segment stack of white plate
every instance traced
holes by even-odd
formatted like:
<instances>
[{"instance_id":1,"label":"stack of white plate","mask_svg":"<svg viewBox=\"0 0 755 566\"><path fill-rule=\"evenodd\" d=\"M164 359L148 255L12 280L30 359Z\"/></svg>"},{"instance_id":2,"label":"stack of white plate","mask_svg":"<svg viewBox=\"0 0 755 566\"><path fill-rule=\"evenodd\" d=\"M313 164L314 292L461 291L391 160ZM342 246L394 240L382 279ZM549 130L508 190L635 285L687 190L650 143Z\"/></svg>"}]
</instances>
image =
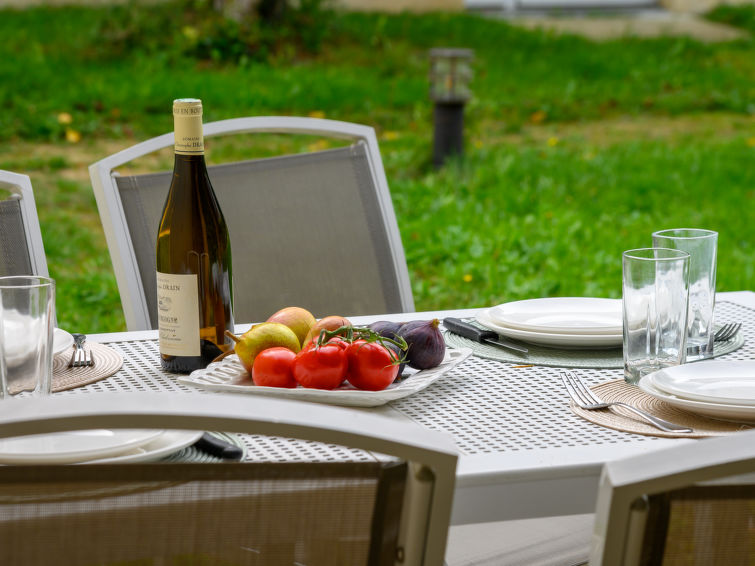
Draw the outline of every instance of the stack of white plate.
<instances>
[{"instance_id":1,"label":"stack of white plate","mask_svg":"<svg viewBox=\"0 0 755 566\"><path fill-rule=\"evenodd\" d=\"M45 434L31 435L0 440L0 464L52 464L137 462L154 460L178 451L196 442L203 433L199 431L128 430L124 429L116 430L96 429Z\"/></svg>"},{"instance_id":2,"label":"stack of white plate","mask_svg":"<svg viewBox=\"0 0 755 566\"><path fill-rule=\"evenodd\" d=\"M501 335L526 342L557 348L583 349L612 348L621 346L623 338L622 331L622 323L621 300L583 297L561 297L526 300L506 303L481 311L477 316L477 321L485 327L495 331Z\"/></svg>"},{"instance_id":3,"label":"stack of white plate","mask_svg":"<svg viewBox=\"0 0 755 566\"><path fill-rule=\"evenodd\" d=\"M639 383L639 387L648 394L679 408L714 418L750 422L755 421L755 361L705 361L666 368L643 377Z\"/></svg>"}]
</instances>

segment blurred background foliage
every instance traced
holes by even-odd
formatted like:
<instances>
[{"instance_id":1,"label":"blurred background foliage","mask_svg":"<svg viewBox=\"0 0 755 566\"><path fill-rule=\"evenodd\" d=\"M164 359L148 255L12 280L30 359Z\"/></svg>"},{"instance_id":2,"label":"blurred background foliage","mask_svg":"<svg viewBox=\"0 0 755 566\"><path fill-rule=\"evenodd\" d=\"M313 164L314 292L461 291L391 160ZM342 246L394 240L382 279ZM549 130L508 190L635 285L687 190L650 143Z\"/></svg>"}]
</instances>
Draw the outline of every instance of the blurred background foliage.
<instances>
[{"instance_id":1,"label":"blurred background foliage","mask_svg":"<svg viewBox=\"0 0 755 566\"><path fill-rule=\"evenodd\" d=\"M620 296L621 251L649 244L652 230L689 225L720 231L719 290L755 289L755 253L752 223L755 194L755 46L752 39L707 44L687 37L623 38L598 43L578 36L526 30L501 20L464 13L407 14L347 13L333 9L325 0L270 4L279 9L232 18L208 0L174 0L164 3L96 7L74 6L0 10L0 167L32 176L51 274L58 280L59 318L62 327L90 332L124 329L119 298L86 167L105 156L172 129L171 100L192 95L204 100L205 121L252 115L304 115L365 123L376 129L408 261L416 305L419 310L490 305L516 299L554 295ZM432 104L428 97L428 49L442 45L475 49L473 97L466 109L466 156L437 171L432 168ZM219 139L207 143L209 162L328 147L319 139L254 139L239 144ZM755 32L753 6L724 6L707 17ZM145 169L171 168L169 153L144 164Z\"/></svg>"}]
</instances>

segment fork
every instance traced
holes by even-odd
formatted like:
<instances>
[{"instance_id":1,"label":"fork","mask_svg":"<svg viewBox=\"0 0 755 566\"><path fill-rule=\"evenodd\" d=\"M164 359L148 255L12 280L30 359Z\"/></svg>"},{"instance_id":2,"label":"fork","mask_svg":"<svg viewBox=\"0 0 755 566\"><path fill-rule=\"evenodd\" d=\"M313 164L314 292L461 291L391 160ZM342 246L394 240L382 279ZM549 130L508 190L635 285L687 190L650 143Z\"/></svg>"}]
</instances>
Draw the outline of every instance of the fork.
<instances>
[{"instance_id":1,"label":"fork","mask_svg":"<svg viewBox=\"0 0 755 566\"><path fill-rule=\"evenodd\" d=\"M68 365L69 368L76 367L85 367L94 366L94 358L91 352L84 348L84 344L86 340L86 336L83 334L73 334L74 342L72 355Z\"/></svg>"},{"instance_id":2,"label":"fork","mask_svg":"<svg viewBox=\"0 0 755 566\"><path fill-rule=\"evenodd\" d=\"M714 341L725 341L729 340L735 336L739 331L741 329L742 323L727 323L720 327L718 331L714 335Z\"/></svg>"},{"instance_id":3,"label":"fork","mask_svg":"<svg viewBox=\"0 0 755 566\"><path fill-rule=\"evenodd\" d=\"M661 430L668 432L694 432L691 428L681 426L661 419L635 407L622 402L605 402L599 398L587 387L584 384L579 377L572 372L566 371L559 373L568 393L576 405L585 410L591 410L604 409L615 406L621 406L637 414Z\"/></svg>"}]
</instances>

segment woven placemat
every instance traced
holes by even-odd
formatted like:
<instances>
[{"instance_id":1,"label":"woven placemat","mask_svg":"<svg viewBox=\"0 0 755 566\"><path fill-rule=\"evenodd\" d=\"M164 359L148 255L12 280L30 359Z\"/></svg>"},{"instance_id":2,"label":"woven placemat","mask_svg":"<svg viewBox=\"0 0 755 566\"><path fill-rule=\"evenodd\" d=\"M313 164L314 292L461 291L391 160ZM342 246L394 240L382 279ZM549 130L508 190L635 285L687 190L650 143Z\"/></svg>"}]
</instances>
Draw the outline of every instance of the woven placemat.
<instances>
[{"instance_id":1,"label":"woven placemat","mask_svg":"<svg viewBox=\"0 0 755 566\"><path fill-rule=\"evenodd\" d=\"M193 444L182 449L159 460L163 462L175 462L204 463L223 462L228 461L199 450ZM241 448L243 452L242 462L246 455L246 447L239 437L235 434L220 432L210 432L210 434L218 438Z\"/></svg>"},{"instance_id":2,"label":"woven placemat","mask_svg":"<svg viewBox=\"0 0 755 566\"><path fill-rule=\"evenodd\" d=\"M114 374L122 367L123 360L120 354L111 348L102 344L91 342L87 342L86 346L92 353L95 365L87 367L68 368L72 350L68 350L53 357L53 376L52 391L57 392L83 386L101 380Z\"/></svg>"},{"instance_id":3,"label":"woven placemat","mask_svg":"<svg viewBox=\"0 0 755 566\"><path fill-rule=\"evenodd\" d=\"M620 401L631 405L663 419L693 429L693 433L678 433L661 431L631 412L621 407L599 410L583 410L570 401L570 409L577 415L593 423L620 431L652 436L676 438L699 438L720 436L752 428L745 424L712 419L679 409L644 392L634 385L630 385L621 380L614 380L591 387L597 396L605 401Z\"/></svg>"},{"instance_id":4,"label":"woven placemat","mask_svg":"<svg viewBox=\"0 0 755 566\"><path fill-rule=\"evenodd\" d=\"M530 350L526 355L494 346L479 343L450 332L444 331L445 341L449 346L471 348L474 354L481 357L509 363L522 364L529 364L549 367L570 368L601 369L618 369L623 368L623 351L621 346L613 349L593 350L560 349L547 347L534 344L523 344ZM744 334L740 331L734 338L728 341L714 343L714 358L736 350L744 344ZM473 320L469 322L481 328L484 328Z\"/></svg>"}]
</instances>

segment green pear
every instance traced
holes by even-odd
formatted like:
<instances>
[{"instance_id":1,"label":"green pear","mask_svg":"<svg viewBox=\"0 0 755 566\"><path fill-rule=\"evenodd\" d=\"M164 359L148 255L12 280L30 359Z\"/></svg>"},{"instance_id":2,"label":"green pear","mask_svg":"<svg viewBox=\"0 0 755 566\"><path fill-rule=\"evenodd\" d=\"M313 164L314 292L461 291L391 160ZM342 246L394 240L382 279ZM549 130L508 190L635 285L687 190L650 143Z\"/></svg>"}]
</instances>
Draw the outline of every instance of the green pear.
<instances>
[{"instance_id":1,"label":"green pear","mask_svg":"<svg viewBox=\"0 0 755 566\"><path fill-rule=\"evenodd\" d=\"M300 343L298 337L290 328L283 324L275 322L264 322L256 325L239 337L227 332L230 337L235 341L234 350L245 369L251 374L254 360L260 351L273 347L285 347L297 354L300 350Z\"/></svg>"}]
</instances>

